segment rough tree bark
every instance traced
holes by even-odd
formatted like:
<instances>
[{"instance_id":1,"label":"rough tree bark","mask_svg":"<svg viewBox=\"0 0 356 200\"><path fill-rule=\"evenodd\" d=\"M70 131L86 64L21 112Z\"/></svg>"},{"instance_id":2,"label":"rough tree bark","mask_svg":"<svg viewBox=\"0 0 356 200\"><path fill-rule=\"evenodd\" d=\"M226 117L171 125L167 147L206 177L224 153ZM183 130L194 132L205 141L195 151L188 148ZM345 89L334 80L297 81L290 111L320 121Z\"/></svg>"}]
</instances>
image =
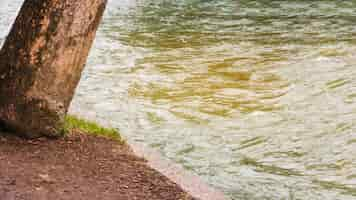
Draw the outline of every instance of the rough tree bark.
<instances>
[{"instance_id":1,"label":"rough tree bark","mask_svg":"<svg viewBox=\"0 0 356 200\"><path fill-rule=\"evenodd\" d=\"M75 89L78 83L99 24L106 6L107 0L25 0L18 16L0 52L0 125L21 135L32 138L42 136L60 136L64 118L74 94Z\"/></svg>"}]
</instances>

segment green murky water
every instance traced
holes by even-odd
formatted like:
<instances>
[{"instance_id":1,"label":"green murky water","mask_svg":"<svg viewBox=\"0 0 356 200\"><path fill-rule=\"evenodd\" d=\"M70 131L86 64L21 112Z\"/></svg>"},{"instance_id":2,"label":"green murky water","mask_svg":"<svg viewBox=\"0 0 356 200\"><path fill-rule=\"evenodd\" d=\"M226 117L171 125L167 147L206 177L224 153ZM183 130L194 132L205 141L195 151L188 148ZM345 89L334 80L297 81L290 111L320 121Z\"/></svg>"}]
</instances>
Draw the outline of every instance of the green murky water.
<instances>
[{"instance_id":1,"label":"green murky water","mask_svg":"<svg viewBox=\"0 0 356 200\"><path fill-rule=\"evenodd\" d=\"M158 150L167 157L198 174L210 184L222 190L232 199L252 200L269 199L311 199L315 200L356 199L356 79L356 1L327 0L321 1L205 0L111 0L74 102L73 106L85 109L119 128L129 139L146 144ZM21 1L1 0L0 5L0 38L4 38L7 29Z\"/></svg>"}]
</instances>

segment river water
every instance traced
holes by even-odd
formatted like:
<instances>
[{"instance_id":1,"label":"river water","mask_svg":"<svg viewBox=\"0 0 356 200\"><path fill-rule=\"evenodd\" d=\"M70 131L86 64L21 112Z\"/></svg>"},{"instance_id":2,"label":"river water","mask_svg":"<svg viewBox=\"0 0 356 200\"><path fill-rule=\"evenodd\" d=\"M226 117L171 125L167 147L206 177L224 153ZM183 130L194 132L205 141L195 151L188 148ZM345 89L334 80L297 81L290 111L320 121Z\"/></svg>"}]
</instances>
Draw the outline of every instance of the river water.
<instances>
[{"instance_id":1,"label":"river water","mask_svg":"<svg viewBox=\"0 0 356 200\"><path fill-rule=\"evenodd\" d=\"M313 199L317 200L356 199L356 79L356 1L326 0L321 1L223 0L111 0L72 106L95 114L98 118L109 122L130 140L142 143L157 150L167 157L202 177L206 182L223 191L232 199L252 200L269 199ZM0 0L0 40L3 40L22 0Z\"/></svg>"}]
</instances>

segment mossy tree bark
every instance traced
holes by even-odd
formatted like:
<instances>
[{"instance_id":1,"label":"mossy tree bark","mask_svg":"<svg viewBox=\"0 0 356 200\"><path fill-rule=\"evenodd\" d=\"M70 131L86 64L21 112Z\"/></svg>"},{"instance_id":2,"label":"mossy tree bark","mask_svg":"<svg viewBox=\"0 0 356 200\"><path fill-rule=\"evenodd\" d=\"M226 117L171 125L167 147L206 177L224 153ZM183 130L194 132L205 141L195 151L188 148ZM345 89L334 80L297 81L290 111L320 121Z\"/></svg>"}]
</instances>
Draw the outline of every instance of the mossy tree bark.
<instances>
[{"instance_id":1,"label":"mossy tree bark","mask_svg":"<svg viewBox=\"0 0 356 200\"><path fill-rule=\"evenodd\" d=\"M42 136L60 136L64 118L77 86L96 32L106 6L107 0L25 0L12 28L0 52L0 120L1 126L21 135L32 138Z\"/></svg>"}]
</instances>

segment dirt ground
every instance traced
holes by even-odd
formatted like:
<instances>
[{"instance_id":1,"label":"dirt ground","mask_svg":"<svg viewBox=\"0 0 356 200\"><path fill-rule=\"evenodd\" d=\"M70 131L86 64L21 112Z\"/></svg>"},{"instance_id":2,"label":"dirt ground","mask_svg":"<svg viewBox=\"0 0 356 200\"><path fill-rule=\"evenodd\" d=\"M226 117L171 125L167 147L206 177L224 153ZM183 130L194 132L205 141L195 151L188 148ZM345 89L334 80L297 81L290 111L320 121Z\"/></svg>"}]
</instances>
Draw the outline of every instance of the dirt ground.
<instances>
[{"instance_id":1,"label":"dirt ground","mask_svg":"<svg viewBox=\"0 0 356 200\"><path fill-rule=\"evenodd\" d=\"M61 139L46 139L26 140L6 134L0 133L0 200L193 200L193 198L187 194L179 187L161 174L147 166L145 160L139 158L134 155L128 146L124 145L120 145L115 141L101 137L91 136L77 132L74 132Z\"/></svg>"}]
</instances>

